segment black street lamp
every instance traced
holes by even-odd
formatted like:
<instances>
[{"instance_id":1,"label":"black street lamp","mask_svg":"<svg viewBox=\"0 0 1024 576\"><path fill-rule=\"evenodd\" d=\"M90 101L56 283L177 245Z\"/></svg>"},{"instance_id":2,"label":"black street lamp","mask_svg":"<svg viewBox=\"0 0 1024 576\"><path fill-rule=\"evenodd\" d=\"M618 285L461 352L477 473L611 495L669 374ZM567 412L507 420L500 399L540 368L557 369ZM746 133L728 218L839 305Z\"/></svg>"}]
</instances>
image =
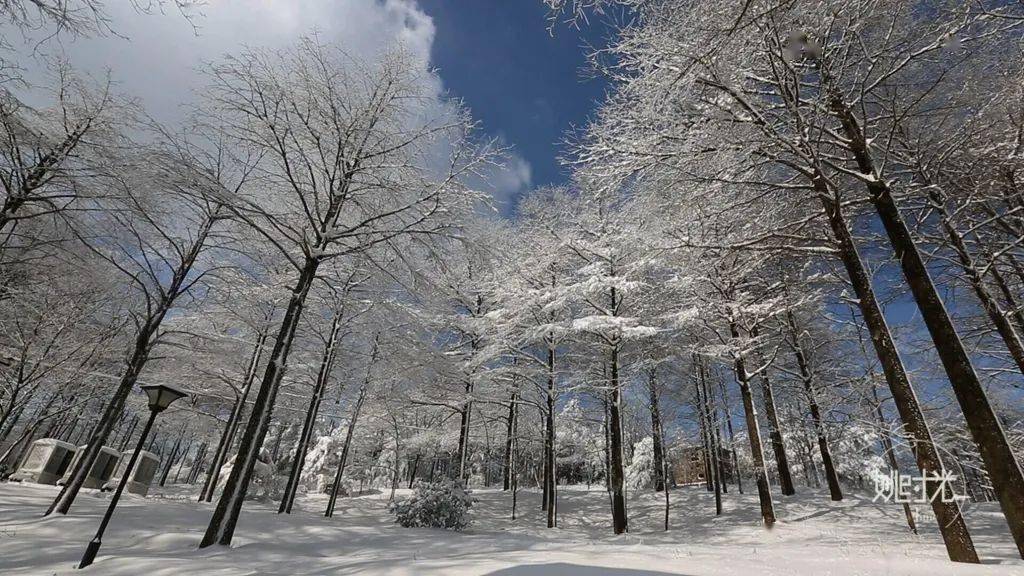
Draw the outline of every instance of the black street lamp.
<instances>
[{"instance_id":1,"label":"black street lamp","mask_svg":"<svg viewBox=\"0 0 1024 576\"><path fill-rule=\"evenodd\" d=\"M112 497L110 503L97 532L87 548L78 567L80 570L92 564L100 547L103 534L110 520L129 477L132 473L140 452L157 415L168 407L172 403L188 394L167 385L144 385L139 388L145 391L149 399L150 416L141 434L136 447Z\"/></svg>"}]
</instances>

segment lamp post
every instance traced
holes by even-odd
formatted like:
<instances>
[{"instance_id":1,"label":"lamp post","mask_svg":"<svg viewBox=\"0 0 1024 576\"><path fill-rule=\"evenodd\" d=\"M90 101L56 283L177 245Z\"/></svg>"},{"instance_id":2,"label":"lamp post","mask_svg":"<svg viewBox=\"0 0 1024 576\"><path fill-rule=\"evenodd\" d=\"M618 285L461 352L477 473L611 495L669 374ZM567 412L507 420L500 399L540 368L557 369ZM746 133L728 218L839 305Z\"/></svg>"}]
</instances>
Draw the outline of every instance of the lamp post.
<instances>
[{"instance_id":1,"label":"lamp post","mask_svg":"<svg viewBox=\"0 0 1024 576\"><path fill-rule=\"evenodd\" d=\"M92 564L101 545L101 539L130 476L152 426L157 415L168 407L172 403L188 394L167 385L145 385L140 388L145 391L149 399L150 416L141 434L135 449L112 497L109 505L95 536L90 542L77 568L82 569Z\"/></svg>"}]
</instances>

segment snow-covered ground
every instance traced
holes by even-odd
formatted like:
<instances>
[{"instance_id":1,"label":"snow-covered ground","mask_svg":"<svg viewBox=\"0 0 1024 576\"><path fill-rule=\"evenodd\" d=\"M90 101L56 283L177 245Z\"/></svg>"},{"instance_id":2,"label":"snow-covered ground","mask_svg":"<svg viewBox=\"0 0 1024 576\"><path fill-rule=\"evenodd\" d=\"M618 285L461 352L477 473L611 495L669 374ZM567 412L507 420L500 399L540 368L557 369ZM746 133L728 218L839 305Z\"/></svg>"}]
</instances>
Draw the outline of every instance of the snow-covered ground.
<instances>
[{"instance_id":1,"label":"snow-covered ground","mask_svg":"<svg viewBox=\"0 0 1024 576\"><path fill-rule=\"evenodd\" d=\"M126 494L106 535L97 562L83 573L132 576L272 574L505 575L594 575L655 576L664 574L737 576L758 575L871 576L1024 575L1024 562L1018 560L998 510L990 505L971 507L968 520L984 565L954 565L947 560L933 524L925 521L921 537L906 531L900 506L872 504L869 497L853 495L841 504L830 503L824 493L805 493L777 502L782 522L769 532L757 525L756 496L728 494L724 516L714 518L711 497L698 487L674 491L670 532L662 531L663 500L651 494L630 499L630 534L619 538L610 534L607 494L600 489L563 488L560 494L560 527L545 529L537 492L520 491L518 520L509 519L510 494L489 490L476 490L475 524L464 533L400 528L387 511L386 493L343 499L333 519L322 518L323 496L301 497L292 515L276 515L276 505L247 502L232 548L196 549L213 507L193 502L192 487L168 487L144 499ZM70 574L95 530L109 495L84 490L69 517L41 519L40 514L57 489L47 486L0 483L0 574Z\"/></svg>"}]
</instances>

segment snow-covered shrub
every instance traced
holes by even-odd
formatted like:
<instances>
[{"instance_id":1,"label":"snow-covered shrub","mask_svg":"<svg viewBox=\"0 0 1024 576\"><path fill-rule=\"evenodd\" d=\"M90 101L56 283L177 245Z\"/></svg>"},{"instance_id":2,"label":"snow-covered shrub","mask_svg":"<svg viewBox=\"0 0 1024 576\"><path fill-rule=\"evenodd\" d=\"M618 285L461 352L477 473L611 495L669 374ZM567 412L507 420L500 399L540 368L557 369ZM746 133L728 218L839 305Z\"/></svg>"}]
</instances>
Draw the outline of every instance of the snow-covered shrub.
<instances>
[{"instance_id":1,"label":"snow-covered shrub","mask_svg":"<svg viewBox=\"0 0 1024 576\"><path fill-rule=\"evenodd\" d=\"M260 450L254 467L253 474L246 496L246 500L274 500L280 498L283 493L286 479L276 474L274 464L271 459L270 452L265 448ZM217 489L221 492L227 482L237 458L237 454L226 462L219 477Z\"/></svg>"},{"instance_id":2,"label":"snow-covered shrub","mask_svg":"<svg viewBox=\"0 0 1024 576\"><path fill-rule=\"evenodd\" d=\"M644 438L634 446L634 449L632 461L625 471L625 483L628 491L636 491L650 485L653 478L654 468L653 438L649 436Z\"/></svg>"},{"instance_id":3,"label":"snow-covered shrub","mask_svg":"<svg viewBox=\"0 0 1024 576\"><path fill-rule=\"evenodd\" d=\"M459 531L467 527L471 522L470 510L472 502L471 492L465 488L461 482L452 480L444 480L435 482L418 481L412 496L392 505L391 510L396 516L396 521L403 527L433 527Z\"/></svg>"}]
</instances>

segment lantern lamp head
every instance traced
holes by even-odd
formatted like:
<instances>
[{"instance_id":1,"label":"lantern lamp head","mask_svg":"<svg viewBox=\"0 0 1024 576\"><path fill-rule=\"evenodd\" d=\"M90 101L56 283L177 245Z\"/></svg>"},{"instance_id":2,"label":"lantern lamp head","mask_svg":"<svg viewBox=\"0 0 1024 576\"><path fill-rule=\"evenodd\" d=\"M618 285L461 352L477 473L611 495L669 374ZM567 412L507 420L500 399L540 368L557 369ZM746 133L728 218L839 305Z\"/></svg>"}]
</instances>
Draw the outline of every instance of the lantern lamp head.
<instances>
[{"instance_id":1,"label":"lantern lamp head","mask_svg":"<svg viewBox=\"0 0 1024 576\"><path fill-rule=\"evenodd\" d=\"M161 412L167 408L173 402L188 395L188 394L178 389L168 385L144 385L139 388L145 391L149 399L149 407L151 411L157 412Z\"/></svg>"}]
</instances>

